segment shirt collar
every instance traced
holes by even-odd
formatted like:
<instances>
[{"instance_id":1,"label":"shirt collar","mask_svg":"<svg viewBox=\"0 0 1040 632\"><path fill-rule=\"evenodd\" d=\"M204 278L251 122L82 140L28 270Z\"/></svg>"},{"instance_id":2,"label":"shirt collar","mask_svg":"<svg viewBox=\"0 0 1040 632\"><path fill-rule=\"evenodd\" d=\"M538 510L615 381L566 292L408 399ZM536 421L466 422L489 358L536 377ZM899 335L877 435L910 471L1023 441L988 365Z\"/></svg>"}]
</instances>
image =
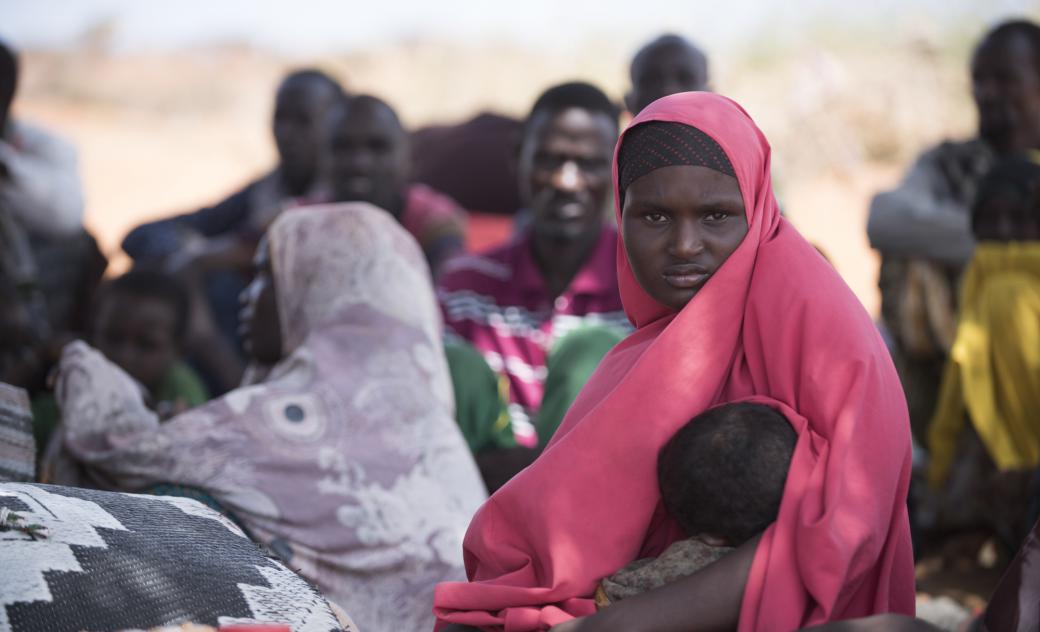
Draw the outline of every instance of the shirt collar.
<instances>
[{"instance_id":1,"label":"shirt collar","mask_svg":"<svg viewBox=\"0 0 1040 632\"><path fill-rule=\"evenodd\" d=\"M617 292L616 252L618 233L610 223L604 223L599 238L590 255L575 277L564 291L563 295L590 294L602 294L608 292ZM533 256L531 227L528 227L519 241L514 280L524 292L546 294L547 290L545 282Z\"/></svg>"}]
</instances>

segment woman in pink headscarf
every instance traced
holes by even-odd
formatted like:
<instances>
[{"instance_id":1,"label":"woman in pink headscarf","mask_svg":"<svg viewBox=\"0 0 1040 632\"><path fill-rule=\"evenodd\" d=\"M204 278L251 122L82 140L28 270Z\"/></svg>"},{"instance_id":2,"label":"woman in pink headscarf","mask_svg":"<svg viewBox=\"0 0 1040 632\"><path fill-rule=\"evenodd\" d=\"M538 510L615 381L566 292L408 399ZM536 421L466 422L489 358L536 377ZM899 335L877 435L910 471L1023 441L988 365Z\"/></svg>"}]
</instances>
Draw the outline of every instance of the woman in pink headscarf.
<instances>
[{"instance_id":1,"label":"woman in pink headscarf","mask_svg":"<svg viewBox=\"0 0 1040 632\"><path fill-rule=\"evenodd\" d=\"M883 612L914 613L914 581L906 502L910 468L910 432L904 396L890 359L868 315L830 265L781 217L771 187L769 143L741 107L721 95L686 92L658 100L636 117L620 139L615 157L616 214L623 233L618 255L618 273L624 307L637 330L608 354L575 403L540 459L493 496L474 517L464 544L469 581L438 586L434 609L440 621L511 631L539 630L595 613L592 597L597 582L635 559L657 555L681 535L663 511L656 476L657 452L682 425L707 408L723 402L756 399L778 406L799 434L777 521L762 534L705 569L665 587L639 595L565 627L583 630L781 630Z\"/></svg>"},{"instance_id":2,"label":"woman in pink headscarf","mask_svg":"<svg viewBox=\"0 0 1040 632\"><path fill-rule=\"evenodd\" d=\"M435 584L464 577L459 554L465 526L486 495L477 468L453 419L451 383L441 344L440 318L427 265L419 246L388 213L364 203L302 207L282 214L270 228L260 250L246 314L252 355L273 365L263 382L234 390L218 400L159 424L130 377L84 343L73 343L63 353L57 391L63 414L63 448L90 476L93 483L124 490L140 490L163 481L204 491L232 513L251 534L350 613L363 631L417 630L434 625L430 605Z\"/></svg>"}]
</instances>

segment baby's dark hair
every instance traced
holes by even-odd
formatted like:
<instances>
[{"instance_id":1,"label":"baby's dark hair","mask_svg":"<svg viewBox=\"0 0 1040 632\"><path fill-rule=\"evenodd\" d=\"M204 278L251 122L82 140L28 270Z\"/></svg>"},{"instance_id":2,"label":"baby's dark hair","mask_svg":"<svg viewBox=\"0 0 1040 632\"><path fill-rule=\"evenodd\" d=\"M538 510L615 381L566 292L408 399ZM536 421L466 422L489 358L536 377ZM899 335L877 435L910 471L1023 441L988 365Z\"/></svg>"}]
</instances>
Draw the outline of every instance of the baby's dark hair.
<instances>
[{"instance_id":1,"label":"baby's dark hair","mask_svg":"<svg viewBox=\"0 0 1040 632\"><path fill-rule=\"evenodd\" d=\"M95 303L95 314L100 305L114 296L125 296L155 299L167 303L173 310L175 317L175 326L174 333L177 339L182 339L186 332L189 317L190 299L187 289L177 278L165 272L149 267L138 267L108 282L102 287Z\"/></svg>"},{"instance_id":2,"label":"baby's dark hair","mask_svg":"<svg viewBox=\"0 0 1040 632\"><path fill-rule=\"evenodd\" d=\"M1027 158L1018 156L999 159L979 182L971 212L972 230L981 239L990 238L1001 238L1007 240L1040 238L1040 203L1040 166ZM1010 227L1000 228L995 226L996 218L988 216L986 212L992 212L990 204L994 199L1003 198L1015 200L1014 208L1001 209L1013 215L1007 218Z\"/></svg>"},{"instance_id":3,"label":"baby's dark hair","mask_svg":"<svg viewBox=\"0 0 1040 632\"><path fill-rule=\"evenodd\" d=\"M658 480L665 508L689 536L701 534L721 538L733 546L738 546L762 531L776 520L797 436L785 417L766 405L750 403L733 403L712 408L695 417L676 433L660 452L658 460Z\"/></svg>"}]
</instances>

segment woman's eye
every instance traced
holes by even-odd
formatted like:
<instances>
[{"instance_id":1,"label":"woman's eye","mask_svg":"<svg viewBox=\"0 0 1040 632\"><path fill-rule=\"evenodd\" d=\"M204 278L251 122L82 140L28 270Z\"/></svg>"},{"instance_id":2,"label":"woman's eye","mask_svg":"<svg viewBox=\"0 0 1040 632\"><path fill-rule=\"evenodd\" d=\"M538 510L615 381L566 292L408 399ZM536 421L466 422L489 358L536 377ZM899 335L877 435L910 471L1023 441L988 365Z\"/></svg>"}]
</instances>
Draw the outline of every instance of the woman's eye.
<instances>
[{"instance_id":1,"label":"woman's eye","mask_svg":"<svg viewBox=\"0 0 1040 632\"><path fill-rule=\"evenodd\" d=\"M665 222L667 219L663 214L659 213L646 213L644 216L645 221L651 224L659 224Z\"/></svg>"},{"instance_id":2,"label":"woman's eye","mask_svg":"<svg viewBox=\"0 0 1040 632\"><path fill-rule=\"evenodd\" d=\"M707 214L707 219L713 223L717 223L725 221L729 216L729 214L721 211L715 211Z\"/></svg>"}]
</instances>

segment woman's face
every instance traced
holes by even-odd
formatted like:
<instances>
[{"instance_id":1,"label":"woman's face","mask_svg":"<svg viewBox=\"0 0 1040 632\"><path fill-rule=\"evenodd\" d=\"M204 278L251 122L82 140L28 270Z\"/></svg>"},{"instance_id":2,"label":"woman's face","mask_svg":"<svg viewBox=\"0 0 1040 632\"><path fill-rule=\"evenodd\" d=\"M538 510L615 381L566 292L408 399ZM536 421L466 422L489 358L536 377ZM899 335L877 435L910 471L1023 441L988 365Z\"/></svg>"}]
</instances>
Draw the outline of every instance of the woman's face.
<instances>
[{"instance_id":1,"label":"woman's face","mask_svg":"<svg viewBox=\"0 0 1040 632\"><path fill-rule=\"evenodd\" d=\"M266 237L260 241L254 263L255 275L253 281L243 292L240 298L243 307L239 314L240 332L246 352L254 359L263 364L272 365L280 361L283 356L281 328L268 244Z\"/></svg>"},{"instance_id":2,"label":"woman's face","mask_svg":"<svg viewBox=\"0 0 1040 632\"><path fill-rule=\"evenodd\" d=\"M657 302L676 310L682 309L740 244L748 230L745 208L736 178L702 166L670 166L657 169L635 180L625 192L622 214L622 234L631 269L640 285Z\"/></svg>"}]
</instances>

